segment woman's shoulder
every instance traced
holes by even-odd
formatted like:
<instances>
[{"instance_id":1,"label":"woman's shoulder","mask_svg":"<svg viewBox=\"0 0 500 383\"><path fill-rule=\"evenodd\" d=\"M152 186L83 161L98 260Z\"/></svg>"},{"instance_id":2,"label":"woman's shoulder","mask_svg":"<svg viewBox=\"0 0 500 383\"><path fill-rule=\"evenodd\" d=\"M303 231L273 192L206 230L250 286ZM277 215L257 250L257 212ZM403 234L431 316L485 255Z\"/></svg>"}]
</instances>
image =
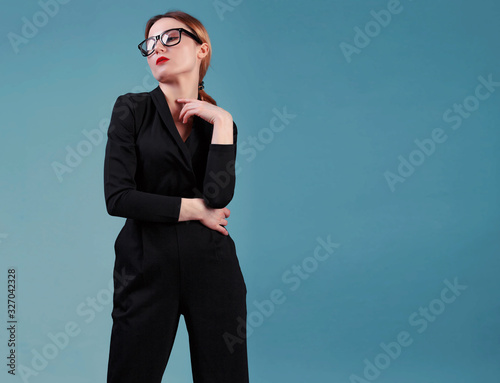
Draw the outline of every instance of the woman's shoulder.
<instances>
[{"instance_id":1,"label":"woman's shoulder","mask_svg":"<svg viewBox=\"0 0 500 383\"><path fill-rule=\"evenodd\" d=\"M142 110L146 110L152 102L151 92L127 92L117 96L116 103L119 105L126 105L136 112Z\"/></svg>"},{"instance_id":2,"label":"woman's shoulder","mask_svg":"<svg viewBox=\"0 0 500 383\"><path fill-rule=\"evenodd\" d=\"M128 101L135 102L141 102L150 101L151 99L151 92L128 92L118 96L118 98L121 98Z\"/></svg>"}]
</instances>

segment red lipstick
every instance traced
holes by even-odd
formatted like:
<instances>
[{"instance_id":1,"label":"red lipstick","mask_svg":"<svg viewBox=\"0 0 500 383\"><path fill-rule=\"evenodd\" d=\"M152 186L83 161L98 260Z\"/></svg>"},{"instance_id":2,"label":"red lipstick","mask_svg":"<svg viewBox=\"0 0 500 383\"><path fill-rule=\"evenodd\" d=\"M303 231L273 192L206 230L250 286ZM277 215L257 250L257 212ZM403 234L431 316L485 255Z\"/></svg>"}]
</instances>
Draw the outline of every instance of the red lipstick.
<instances>
[{"instance_id":1,"label":"red lipstick","mask_svg":"<svg viewBox=\"0 0 500 383\"><path fill-rule=\"evenodd\" d=\"M157 65L165 61L168 61L169 59L163 56L161 56L157 59L156 63Z\"/></svg>"}]
</instances>

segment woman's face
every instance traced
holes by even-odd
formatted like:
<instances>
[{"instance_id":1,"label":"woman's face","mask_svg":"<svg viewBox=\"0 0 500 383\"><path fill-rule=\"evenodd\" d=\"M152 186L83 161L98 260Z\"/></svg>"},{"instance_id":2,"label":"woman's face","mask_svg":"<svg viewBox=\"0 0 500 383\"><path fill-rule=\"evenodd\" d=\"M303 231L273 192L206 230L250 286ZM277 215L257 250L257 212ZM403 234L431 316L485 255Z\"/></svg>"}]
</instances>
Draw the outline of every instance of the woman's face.
<instances>
[{"instance_id":1,"label":"woman's face","mask_svg":"<svg viewBox=\"0 0 500 383\"><path fill-rule=\"evenodd\" d=\"M183 74L193 74L198 77L201 58L204 56L201 52L200 45L187 34L182 33L180 43L174 46L167 47L162 44L160 40L157 41L154 53L147 57L148 63L151 69L153 75L158 82L167 82ZM154 36L158 35L168 29L181 27L190 30L186 25L179 21L172 18L162 18L154 23L149 31L148 38ZM169 59L157 64L157 59L162 56ZM201 56L198 58L198 53Z\"/></svg>"}]
</instances>

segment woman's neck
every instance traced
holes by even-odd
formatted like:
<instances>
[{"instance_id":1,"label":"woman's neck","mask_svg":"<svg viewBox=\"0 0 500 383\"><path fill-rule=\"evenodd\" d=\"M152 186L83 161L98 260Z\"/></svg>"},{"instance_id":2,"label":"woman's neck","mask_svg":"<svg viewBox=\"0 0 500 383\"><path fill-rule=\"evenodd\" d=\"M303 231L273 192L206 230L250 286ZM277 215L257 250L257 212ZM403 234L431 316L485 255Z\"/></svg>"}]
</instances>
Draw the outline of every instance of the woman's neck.
<instances>
[{"instance_id":1,"label":"woman's neck","mask_svg":"<svg viewBox=\"0 0 500 383\"><path fill-rule=\"evenodd\" d=\"M198 90L197 79L188 82L164 83L160 82L159 85L165 96L168 105L175 122L176 122L183 123L177 119L185 103L180 103L175 100L180 99L198 99Z\"/></svg>"}]
</instances>

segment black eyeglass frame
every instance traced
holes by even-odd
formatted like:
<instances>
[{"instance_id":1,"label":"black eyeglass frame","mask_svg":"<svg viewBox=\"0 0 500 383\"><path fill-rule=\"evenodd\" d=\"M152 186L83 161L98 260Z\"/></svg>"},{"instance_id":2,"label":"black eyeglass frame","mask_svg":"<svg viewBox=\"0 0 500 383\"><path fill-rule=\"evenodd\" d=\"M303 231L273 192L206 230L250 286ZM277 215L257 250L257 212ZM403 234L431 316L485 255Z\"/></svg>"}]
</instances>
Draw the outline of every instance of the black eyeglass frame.
<instances>
[{"instance_id":1,"label":"black eyeglass frame","mask_svg":"<svg viewBox=\"0 0 500 383\"><path fill-rule=\"evenodd\" d=\"M191 32L183 28L173 28L165 31L158 35L149 37L149 38L142 41L138 46L141 53L144 57L147 57L154 53L155 48L159 39L164 46L174 46L180 43L182 38L182 34L183 32L192 38L201 45L203 43L200 38ZM163 44L163 36L169 32L174 30L179 30L179 40L173 44L169 45ZM147 51L143 50L141 46L148 40L155 38L153 46L150 53L147 53Z\"/></svg>"}]
</instances>

